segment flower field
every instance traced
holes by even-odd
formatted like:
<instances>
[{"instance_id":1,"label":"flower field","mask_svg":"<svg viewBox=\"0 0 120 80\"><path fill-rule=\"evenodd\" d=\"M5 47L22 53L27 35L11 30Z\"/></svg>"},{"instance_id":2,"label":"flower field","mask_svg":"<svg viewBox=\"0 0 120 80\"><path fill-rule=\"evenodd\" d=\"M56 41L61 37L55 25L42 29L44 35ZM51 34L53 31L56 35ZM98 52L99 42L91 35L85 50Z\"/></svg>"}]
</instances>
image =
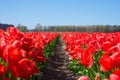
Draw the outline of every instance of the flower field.
<instances>
[{"instance_id":1,"label":"flower field","mask_svg":"<svg viewBox=\"0 0 120 80\"><path fill-rule=\"evenodd\" d=\"M113 33L102 33L98 32L96 33L61 33L63 39L66 45L66 46L65 50L67 51L69 56L70 56L71 64L69 68L79 74L85 77L79 78L79 80L104 80L102 79L109 80L120 80L120 34L119 32Z\"/></svg>"},{"instance_id":2,"label":"flower field","mask_svg":"<svg viewBox=\"0 0 120 80\"><path fill-rule=\"evenodd\" d=\"M119 32L111 33L104 33L98 32L94 33L94 32L89 33L69 32L56 33L52 32L21 32L17 29L13 27L9 27L6 32L2 30L0 30L0 80L37 80L35 79L41 80L37 77L42 74L41 73L42 68L47 65L44 65L46 61L48 61L50 57L54 55L53 51L57 41L58 37L61 37L62 41L64 41L65 46L64 50L67 52L67 56L69 56L69 65L68 69L72 71L81 76L78 80L120 80L120 34Z\"/></svg>"},{"instance_id":3,"label":"flower field","mask_svg":"<svg viewBox=\"0 0 120 80\"><path fill-rule=\"evenodd\" d=\"M7 30L7 32L5 32L2 30L0 30L0 76L1 80L19 80L26 79L31 80L35 78L34 75L35 73L39 73L42 66L43 66L42 63L49 59L48 58L50 54L49 52L51 52L53 47L54 47L55 43L54 39L58 36L57 35L56 33L45 33L31 32L27 32L23 33L19 32L19 30L13 27L9 27ZM44 55L43 53L44 51ZM34 76L31 76L32 75Z\"/></svg>"}]
</instances>

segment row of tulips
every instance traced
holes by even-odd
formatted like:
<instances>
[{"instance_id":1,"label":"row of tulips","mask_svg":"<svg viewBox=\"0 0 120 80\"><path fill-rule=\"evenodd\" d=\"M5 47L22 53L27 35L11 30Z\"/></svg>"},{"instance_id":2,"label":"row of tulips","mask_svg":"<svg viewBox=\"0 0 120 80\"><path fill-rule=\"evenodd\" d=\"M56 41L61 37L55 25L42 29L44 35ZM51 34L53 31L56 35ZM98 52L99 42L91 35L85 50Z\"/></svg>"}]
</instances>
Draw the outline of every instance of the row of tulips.
<instances>
[{"instance_id":1,"label":"row of tulips","mask_svg":"<svg viewBox=\"0 0 120 80\"><path fill-rule=\"evenodd\" d=\"M47 44L48 44L58 35L55 33L51 33L43 32L45 33L33 32L25 32L23 33L21 32L17 29L13 27L9 27L8 29L7 27L7 32L0 30L0 80L17 80L28 79L28 80L34 77L33 75L39 74L40 70L39 66L36 65L46 61L49 58L46 58L43 52L45 51L43 51Z\"/></svg>"},{"instance_id":2,"label":"row of tulips","mask_svg":"<svg viewBox=\"0 0 120 80\"><path fill-rule=\"evenodd\" d=\"M112 80L120 80L120 32L110 33L103 33L99 32L93 33L94 32L88 33L79 33L77 32L73 33L67 32L65 33L61 33L63 39L66 45L65 49L70 57L71 62L70 69L76 72L82 76L82 77L79 78L79 80Z\"/></svg>"}]
</instances>

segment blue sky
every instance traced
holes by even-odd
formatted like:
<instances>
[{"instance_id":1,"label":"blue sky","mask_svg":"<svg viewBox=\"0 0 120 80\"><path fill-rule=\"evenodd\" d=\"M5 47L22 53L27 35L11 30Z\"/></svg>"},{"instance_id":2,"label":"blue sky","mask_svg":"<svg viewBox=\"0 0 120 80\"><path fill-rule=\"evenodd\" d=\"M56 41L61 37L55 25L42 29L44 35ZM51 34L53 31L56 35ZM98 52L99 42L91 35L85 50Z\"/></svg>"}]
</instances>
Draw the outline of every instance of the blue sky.
<instances>
[{"instance_id":1,"label":"blue sky","mask_svg":"<svg viewBox=\"0 0 120 80\"><path fill-rule=\"evenodd\" d=\"M120 0L0 0L0 21L1 23L14 24L16 27L19 23L20 24L27 26L30 29L34 28L36 25L37 24L39 23L44 26L51 25L95 25L100 24L107 25L105 24L114 25L120 25Z\"/></svg>"}]
</instances>

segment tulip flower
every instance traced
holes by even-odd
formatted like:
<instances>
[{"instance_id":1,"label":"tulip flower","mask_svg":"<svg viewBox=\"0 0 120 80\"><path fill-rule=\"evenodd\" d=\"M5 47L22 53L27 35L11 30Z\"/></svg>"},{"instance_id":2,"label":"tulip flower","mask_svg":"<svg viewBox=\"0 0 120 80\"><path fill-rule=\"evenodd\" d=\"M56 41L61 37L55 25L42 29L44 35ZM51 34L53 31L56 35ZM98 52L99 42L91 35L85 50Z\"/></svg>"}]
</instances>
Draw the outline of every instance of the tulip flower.
<instances>
[{"instance_id":1,"label":"tulip flower","mask_svg":"<svg viewBox=\"0 0 120 80\"><path fill-rule=\"evenodd\" d=\"M85 76L82 76L77 79L78 80L90 80L89 77Z\"/></svg>"},{"instance_id":2,"label":"tulip flower","mask_svg":"<svg viewBox=\"0 0 120 80\"><path fill-rule=\"evenodd\" d=\"M4 75L6 71L6 67L1 64L0 65L0 77Z\"/></svg>"}]
</instances>

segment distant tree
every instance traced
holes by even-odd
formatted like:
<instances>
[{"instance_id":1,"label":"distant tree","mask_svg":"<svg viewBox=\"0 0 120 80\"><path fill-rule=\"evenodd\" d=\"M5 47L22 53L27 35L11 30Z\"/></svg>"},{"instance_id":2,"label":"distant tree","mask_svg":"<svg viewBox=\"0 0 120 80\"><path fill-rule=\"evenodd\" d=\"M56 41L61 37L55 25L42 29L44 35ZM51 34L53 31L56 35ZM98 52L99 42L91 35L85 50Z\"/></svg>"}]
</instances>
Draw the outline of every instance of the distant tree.
<instances>
[{"instance_id":1,"label":"distant tree","mask_svg":"<svg viewBox=\"0 0 120 80\"><path fill-rule=\"evenodd\" d=\"M37 24L34 31L42 31L42 27L43 28L41 24Z\"/></svg>"},{"instance_id":2,"label":"distant tree","mask_svg":"<svg viewBox=\"0 0 120 80\"><path fill-rule=\"evenodd\" d=\"M27 31L27 27L23 25L19 24L18 24L17 28L22 32L26 32Z\"/></svg>"},{"instance_id":3,"label":"distant tree","mask_svg":"<svg viewBox=\"0 0 120 80\"><path fill-rule=\"evenodd\" d=\"M82 25L84 26L80 25L76 26L72 25L73 26L69 25L71 26L66 25L60 26L42 26L41 24L37 24L34 30L35 31L46 31L55 32L53 31L58 32L63 32L67 31L72 32L117 32L115 31L120 32L120 25Z\"/></svg>"}]
</instances>

